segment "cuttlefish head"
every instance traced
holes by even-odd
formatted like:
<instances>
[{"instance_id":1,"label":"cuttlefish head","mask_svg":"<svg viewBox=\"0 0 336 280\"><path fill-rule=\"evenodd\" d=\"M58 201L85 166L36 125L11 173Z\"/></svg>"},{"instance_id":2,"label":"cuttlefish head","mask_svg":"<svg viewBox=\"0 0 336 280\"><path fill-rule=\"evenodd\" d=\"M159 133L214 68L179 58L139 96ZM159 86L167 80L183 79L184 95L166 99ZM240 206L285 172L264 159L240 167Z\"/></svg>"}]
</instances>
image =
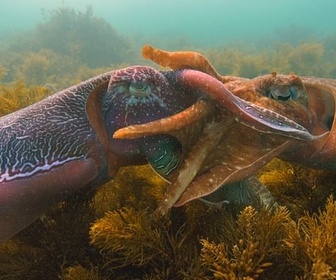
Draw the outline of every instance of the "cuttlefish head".
<instances>
[{"instance_id":1,"label":"cuttlefish head","mask_svg":"<svg viewBox=\"0 0 336 280\"><path fill-rule=\"evenodd\" d=\"M110 174L113 174L113 166L116 166L116 161L123 162L118 165L140 164L145 163L147 159L152 163L161 166L161 162L157 159L168 150L169 159L161 159L165 162L176 161L181 147L178 141L170 136L156 135L152 137L145 137L133 140L120 140L112 138L112 134L120 128L131 125L145 123L167 117L175 114L185 109L195 103L199 97L197 93L192 94L184 89L176 87L174 82L175 78L175 74L171 71L165 72L160 72L151 67L143 66L134 66L112 71L109 81L103 83L96 87L88 97L86 105L87 116L103 147L108 158ZM163 172L167 172L171 169L167 167Z\"/></svg>"},{"instance_id":2,"label":"cuttlefish head","mask_svg":"<svg viewBox=\"0 0 336 280\"><path fill-rule=\"evenodd\" d=\"M306 119L305 112L302 120L300 116L298 123L290 117L296 117L295 113L287 115L281 103L259 104L253 100L253 92L259 93L255 98L262 96L269 97L268 101L272 99L279 101L288 101L292 100L305 107L307 103L304 87L300 78L292 74L287 76L273 74L252 80L231 76L221 76L212 65L208 59L198 52L188 51L178 51L172 52L158 49L146 44L141 51L144 58L149 59L164 67L169 67L174 70L193 69L197 71L194 72L187 70L181 82L188 87L197 85L203 89L207 96L214 100L219 107L228 109L236 116L237 120L263 133L281 134L285 136L301 140L317 140L321 135L312 135L309 130L309 127L305 127L301 122L305 123L310 117L309 115ZM203 72L214 78L224 84L226 89L218 90L219 86L209 82L209 78L200 76L198 72ZM232 91L236 96L236 100L231 102L226 97L231 94L227 91ZM239 91L243 91L245 96L241 95L241 99L239 99ZM279 104L279 108L275 107Z\"/></svg>"},{"instance_id":3,"label":"cuttlefish head","mask_svg":"<svg viewBox=\"0 0 336 280\"><path fill-rule=\"evenodd\" d=\"M335 85L327 89L324 82L317 86L303 81L297 76L293 74L286 76L273 73L250 80L231 76L221 76L202 54L194 52L171 52L154 48L146 45L143 49L143 56L162 66L181 71L179 82L185 87L198 88L217 105L217 109L209 109L218 117L215 126L210 123L206 126L207 130L190 150L192 151L179 171L179 175L172 185L160 207L162 213L166 212L172 205L179 206L191 200L209 195L227 184L237 182L248 177L273 158L279 156L291 156L301 144L301 155L309 149L308 157L318 149L324 150L325 138L332 139L328 135L332 127L330 123L334 121L335 103ZM132 138L159 133L161 124L175 123L178 115L157 122L125 128L116 132L115 137L122 139ZM186 128L191 124L185 120L198 118L180 118L179 127L182 135L187 129L183 130L183 121ZM335 136L330 142L328 152L332 155L331 162L335 157L334 148ZM315 94L322 90L327 93L321 95ZM319 156L327 156L318 152ZM230 112L224 115L222 111ZM204 162L200 163L200 156ZM188 115L194 112L190 110ZM319 105L318 99L322 101ZM191 173L195 175L190 177Z\"/></svg>"},{"instance_id":4,"label":"cuttlefish head","mask_svg":"<svg viewBox=\"0 0 336 280\"><path fill-rule=\"evenodd\" d=\"M294 123L303 127L308 131L311 131L313 121L313 117L309 109L309 95L300 77L294 74L284 75L273 73L272 74L261 76L251 80L238 80L225 84L227 88L231 90L234 95L260 108L261 111L258 119L267 118L268 113L274 116L274 120L270 120L270 122L274 122L274 126L281 130L283 129L283 120ZM245 123L252 128L252 123ZM297 139L304 140L303 138L297 137ZM286 136L286 130L284 130L284 136ZM315 138L311 136L311 140L315 140ZM287 136L291 136L289 132L288 132Z\"/></svg>"},{"instance_id":5,"label":"cuttlefish head","mask_svg":"<svg viewBox=\"0 0 336 280\"><path fill-rule=\"evenodd\" d=\"M182 90L180 91L173 86L171 79L171 75L167 72L160 72L150 67L144 66L133 66L115 71L111 77L104 98L104 103L108 104L104 111L105 115L105 122L110 136L116 129L133 124L137 124L147 122L169 116L185 109L195 102L198 97L189 96L186 99L186 93Z\"/></svg>"},{"instance_id":6,"label":"cuttlefish head","mask_svg":"<svg viewBox=\"0 0 336 280\"><path fill-rule=\"evenodd\" d=\"M314 141L306 142L297 142L295 146L283 153L280 157L285 160L299 163L306 166L316 168L336 168L336 151L335 147L336 139L335 105L336 89L336 80L314 77L302 77L303 83L306 89L309 100L308 109L311 115L312 122L310 130L313 134L326 134L326 137L322 137Z\"/></svg>"},{"instance_id":7,"label":"cuttlefish head","mask_svg":"<svg viewBox=\"0 0 336 280\"><path fill-rule=\"evenodd\" d=\"M309 95L301 79L293 74L287 75L277 75L273 74L259 77L251 80L237 79L225 84L225 88L216 92L221 83L211 86L212 80L207 77L194 79L194 76L204 76L190 70L186 72L184 77L188 77L186 85L192 81L193 85L197 84L198 88L202 88L204 93L217 101L217 108L213 109L217 124L209 123L207 132L202 135L194 136L200 139L194 146L189 148L192 152L187 158L184 165L180 168L177 180L173 182L161 207L161 212L166 212L174 203L177 207L191 200L209 195L223 186L243 180L252 175L265 164L288 149L295 146L297 142L307 143L318 141L327 130L319 130L317 136L312 135L314 124L314 118L309 106ZM138 126L142 136L152 131L161 132L153 129L154 121L149 131L144 125ZM229 93L236 97L231 103L227 100L219 99L220 95L230 96ZM137 126L132 127L132 136L136 135ZM188 129L181 128L180 134L187 133ZM190 173L196 174L193 178L186 179ZM174 120L174 115L165 121ZM209 143L217 137L217 142ZM200 163L200 154L204 160ZM233 109L239 107L240 111ZM124 134L127 135L127 128Z\"/></svg>"}]
</instances>

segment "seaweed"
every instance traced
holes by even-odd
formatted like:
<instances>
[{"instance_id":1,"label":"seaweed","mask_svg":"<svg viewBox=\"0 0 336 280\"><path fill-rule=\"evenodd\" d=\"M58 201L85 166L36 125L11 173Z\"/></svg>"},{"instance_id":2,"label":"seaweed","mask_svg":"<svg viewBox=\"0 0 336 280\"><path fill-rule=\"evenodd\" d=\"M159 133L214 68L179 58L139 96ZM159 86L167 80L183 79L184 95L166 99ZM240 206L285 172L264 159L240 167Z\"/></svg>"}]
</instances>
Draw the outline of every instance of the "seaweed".
<instances>
[{"instance_id":1,"label":"seaweed","mask_svg":"<svg viewBox=\"0 0 336 280\"><path fill-rule=\"evenodd\" d=\"M329 197L324 211L321 210L317 213L311 215L307 214L299 219L296 224L293 223L286 225L290 228L286 229L288 233L284 243L288 249L288 259L294 264L302 270L302 274L301 279L336 279L336 250L335 252L336 244L335 234L336 232L336 203L333 199L333 197Z\"/></svg>"},{"instance_id":2,"label":"seaweed","mask_svg":"<svg viewBox=\"0 0 336 280\"><path fill-rule=\"evenodd\" d=\"M286 224L291 223L288 210L283 207L278 208L273 216L266 208L259 212L249 205L239 214L234 231L234 240L224 240L220 243L216 244L207 240L201 240L202 246L201 258L204 266L213 273L214 278L219 279L257 279L263 274L265 270L273 266L273 262L283 254L283 240L286 236Z\"/></svg>"},{"instance_id":3,"label":"seaweed","mask_svg":"<svg viewBox=\"0 0 336 280\"><path fill-rule=\"evenodd\" d=\"M274 159L260 171L259 179L267 186L278 203L287 207L290 211L293 218L297 218L303 215L307 211L311 213L317 212L326 202L328 197L331 195L336 195L336 188L334 187L336 179L336 172L333 170L322 170L306 168L302 166L282 161L278 159Z\"/></svg>"},{"instance_id":4,"label":"seaweed","mask_svg":"<svg viewBox=\"0 0 336 280\"><path fill-rule=\"evenodd\" d=\"M182 207L172 209L168 216L160 217L153 214L169 185L154 173L149 166L123 168L115 179L93 192L84 190L55 206L36 222L13 238L0 244L0 269L1 279L174 279L253 279L258 277L264 279L332 279L336 277L335 240L336 225L335 220L336 205L330 194L335 197L336 171L314 170L275 159L258 173L260 180L267 185L281 207L274 212L264 209L257 211L251 207L245 208L237 217L225 209L213 209L199 201L193 201ZM66 39L65 50L55 49L50 46L42 33L59 28L55 19L73 14L71 10L59 10L47 15L47 21L40 26L40 39L26 38L30 43L25 45L19 40L12 42L11 50L1 50L0 78L4 81L0 86L1 116L33 103L60 89L111 69L123 67L134 62L116 49L114 53L108 50L109 54L122 59L114 61L106 58L106 53L99 56L99 63L95 64L91 61L98 57L90 48L86 49L90 64L77 52L84 37L73 40ZM261 50L247 50L231 47L208 50L207 54L218 70L223 74L251 77L274 71L286 73L294 71L302 75L316 75L335 78L336 69L332 59L335 55L335 35L331 35L324 41L311 41L293 45L286 43L270 44L270 48ZM94 26L101 21L88 12L81 14L75 13L75 18L69 20L89 19ZM177 37L176 44L190 44ZM127 45L130 49L132 54L132 45Z\"/></svg>"},{"instance_id":5,"label":"seaweed","mask_svg":"<svg viewBox=\"0 0 336 280\"><path fill-rule=\"evenodd\" d=\"M225 75L232 75L250 78L273 72L284 73L294 72L299 75L306 76L332 77L335 72L335 66L330 64L330 59L333 53L325 52L325 45L321 42L309 41L311 42L303 42L296 46L285 43L270 44L270 47L261 51L245 50L231 48L213 49L206 52L206 55L212 63L215 68L221 73Z\"/></svg>"},{"instance_id":6,"label":"seaweed","mask_svg":"<svg viewBox=\"0 0 336 280\"><path fill-rule=\"evenodd\" d=\"M0 269L4 279L36 279L46 276L65 279L143 279L254 279L258 277L264 279L322 279L326 276L333 277L336 270L335 263L334 241L336 204L331 197L324 206L321 199L320 210L315 213L296 214L282 206L272 213L267 209L256 210L251 207L245 208L237 217L226 210L210 208L200 201L194 201L181 208L173 208L169 215L162 217L155 214L155 210L165 191L167 183L155 175L149 166L128 167L120 171L117 177L94 193L82 192L57 205L32 225L12 239L2 243L0 247ZM272 166L280 163L272 163L265 172L271 172ZM305 211L309 210L309 205L305 205ZM274 173L275 179L280 177ZM291 183L292 178L286 178Z\"/></svg>"},{"instance_id":7,"label":"seaweed","mask_svg":"<svg viewBox=\"0 0 336 280\"><path fill-rule=\"evenodd\" d=\"M90 269L87 269L83 267L80 265L76 265L67 269L65 274L60 278L63 280L79 280L77 279L86 280L103 280L98 273L95 268Z\"/></svg>"},{"instance_id":8,"label":"seaweed","mask_svg":"<svg viewBox=\"0 0 336 280\"><path fill-rule=\"evenodd\" d=\"M50 89L46 87L38 86L33 86L27 87L23 80L19 80L11 85L6 85L0 84L0 100L1 104L0 111L0 116L7 114L20 109L36 102L44 98L50 94Z\"/></svg>"}]
</instances>

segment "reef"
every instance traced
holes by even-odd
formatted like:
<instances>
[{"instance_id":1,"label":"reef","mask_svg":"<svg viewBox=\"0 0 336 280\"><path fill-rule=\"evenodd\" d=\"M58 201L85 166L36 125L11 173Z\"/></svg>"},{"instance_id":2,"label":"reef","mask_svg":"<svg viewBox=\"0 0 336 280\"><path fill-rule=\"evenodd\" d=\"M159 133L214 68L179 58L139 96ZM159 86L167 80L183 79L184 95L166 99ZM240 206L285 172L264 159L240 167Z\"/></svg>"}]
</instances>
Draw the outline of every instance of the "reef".
<instances>
[{"instance_id":1,"label":"reef","mask_svg":"<svg viewBox=\"0 0 336 280\"><path fill-rule=\"evenodd\" d=\"M335 193L329 186L335 184L331 173L317 172L290 165L279 160L274 160L260 172L259 177L263 182L269 184L271 191L282 205L274 211L265 208L259 211L250 206L244 209L237 215L225 209L210 208L200 201L194 201L180 208L173 208L168 215L163 217L157 216L154 212L166 189L169 185L154 173L149 166L128 167L121 170L116 178L93 193L84 190L54 207L36 222L13 238L0 244L0 267L1 279L125 279L335 279L336 275L336 241L334 237L336 230L336 203L330 193Z\"/></svg>"},{"instance_id":2,"label":"reef","mask_svg":"<svg viewBox=\"0 0 336 280\"><path fill-rule=\"evenodd\" d=\"M116 178L94 192L84 190L55 206L36 222L10 240L0 243L0 279L61 279L65 280L86 279L175 279L336 279L336 273L336 203L334 199L336 192L336 171L312 170L275 159L259 172L258 177L269 189L281 207L274 211L267 209L257 210L249 206L236 215L225 209L210 208L200 201L194 201L180 208L175 208L165 217L156 216L154 212L169 184L153 173L149 166L129 167L121 170ZM96 74L115 68L119 68L139 60L129 60L128 54L120 49L132 48L131 44L106 27L104 34L111 34L120 44L111 55L121 59L106 63L106 52L99 57L101 63L96 64L79 56L81 47L91 59L97 58L88 45L83 45L84 38L79 37L70 44L64 45L65 49L59 49L46 45L47 41L45 36L54 34L49 30L59 30L57 19L61 17L84 24L86 18L93 28L102 23L89 12L75 15L73 11L60 9L50 14L49 20L38 28L39 38L28 38L28 45L18 39L12 41L9 49L1 49L0 80L0 115L4 115L33 103L56 91ZM202 51L222 74L253 77L274 71L285 73L294 72L300 75L311 75L336 78L335 56L336 36L331 36L323 42L303 42L295 46L287 43L272 45L270 49L259 51L246 51L228 47ZM102 43L109 47L111 37L104 36Z\"/></svg>"}]
</instances>

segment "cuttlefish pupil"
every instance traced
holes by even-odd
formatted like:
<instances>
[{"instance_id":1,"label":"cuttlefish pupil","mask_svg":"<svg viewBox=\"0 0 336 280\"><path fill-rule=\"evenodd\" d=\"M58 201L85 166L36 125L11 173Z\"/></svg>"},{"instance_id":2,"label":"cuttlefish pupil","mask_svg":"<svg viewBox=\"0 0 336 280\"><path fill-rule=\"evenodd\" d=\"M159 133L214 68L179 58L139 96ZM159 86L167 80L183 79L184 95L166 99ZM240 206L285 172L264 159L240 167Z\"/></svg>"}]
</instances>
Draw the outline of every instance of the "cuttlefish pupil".
<instances>
[{"instance_id":1,"label":"cuttlefish pupil","mask_svg":"<svg viewBox=\"0 0 336 280\"><path fill-rule=\"evenodd\" d=\"M149 82L143 81L137 81L135 82L131 82L129 86L129 92L131 96L140 97L146 97L152 94L152 88Z\"/></svg>"},{"instance_id":2,"label":"cuttlefish pupil","mask_svg":"<svg viewBox=\"0 0 336 280\"><path fill-rule=\"evenodd\" d=\"M295 86L287 86L283 87L275 86L271 86L265 90L265 96L272 99L285 101L294 100L298 99L299 95L299 91L297 87Z\"/></svg>"}]
</instances>

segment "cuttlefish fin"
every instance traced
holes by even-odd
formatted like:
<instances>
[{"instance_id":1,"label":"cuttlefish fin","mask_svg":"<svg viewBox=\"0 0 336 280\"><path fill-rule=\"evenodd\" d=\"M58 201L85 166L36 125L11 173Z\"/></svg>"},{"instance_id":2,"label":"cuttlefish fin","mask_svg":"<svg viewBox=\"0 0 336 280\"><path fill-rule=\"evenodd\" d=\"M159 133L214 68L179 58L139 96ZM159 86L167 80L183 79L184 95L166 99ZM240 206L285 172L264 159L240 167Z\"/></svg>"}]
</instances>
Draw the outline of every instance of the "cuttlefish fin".
<instances>
[{"instance_id":1,"label":"cuttlefish fin","mask_svg":"<svg viewBox=\"0 0 336 280\"><path fill-rule=\"evenodd\" d=\"M160 204L156 211L158 213L164 215L176 202L185 191L188 186L194 179L196 177L208 155L218 143L222 137L225 131L224 127L228 125L222 121L218 123L210 123L206 125L202 134L197 141L186 158L185 158L177 175L165 196L163 200Z\"/></svg>"},{"instance_id":2,"label":"cuttlefish fin","mask_svg":"<svg viewBox=\"0 0 336 280\"><path fill-rule=\"evenodd\" d=\"M113 134L113 138L118 139L132 139L147 136L161 134L169 134L173 131L179 130L184 128L204 118L212 112L215 106L210 102L206 100L199 100L198 102L181 112L166 118L158 120L143 124L127 126L118 130Z\"/></svg>"},{"instance_id":3,"label":"cuttlefish fin","mask_svg":"<svg viewBox=\"0 0 336 280\"><path fill-rule=\"evenodd\" d=\"M116 164L117 165L118 158L110 151L109 146L109 139L106 130L104 122L102 107L102 101L103 95L107 90L109 81L105 81L97 86L90 94L87 99L86 106L86 111L87 117L100 142L107 157L108 165L108 172L110 177L114 177L117 172ZM95 159L98 165L101 161L101 159L98 155Z\"/></svg>"},{"instance_id":4,"label":"cuttlefish fin","mask_svg":"<svg viewBox=\"0 0 336 280\"><path fill-rule=\"evenodd\" d=\"M219 80L224 83L234 80L239 79L238 77L228 76L224 76L220 75L207 59L201 54L197 52L189 51L178 51L172 52L159 49L153 47L149 45L145 45L142 49L142 56L147 59L151 60L159 65L163 67L168 67L172 69L172 70L191 69L197 70L206 73L211 76Z\"/></svg>"},{"instance_id":5,"label":"cuttlefish fin","mask_svg":"<svg viewBox=\"0 0 336 280\"><path fill-rule=\"evenodd\" d=\"M9 238L22 230L35 221L53 205L62 201L71 194L87 186L97 177L98 173L95 161L91 158L85 159L72 160L62 165L54 167L47 171L38 173L33 176L28 176L8 181L1 182L0 187L1 196L0 197L0 224L1 228L0 233L0 242Z\"/></svg>"}]
</instances>

